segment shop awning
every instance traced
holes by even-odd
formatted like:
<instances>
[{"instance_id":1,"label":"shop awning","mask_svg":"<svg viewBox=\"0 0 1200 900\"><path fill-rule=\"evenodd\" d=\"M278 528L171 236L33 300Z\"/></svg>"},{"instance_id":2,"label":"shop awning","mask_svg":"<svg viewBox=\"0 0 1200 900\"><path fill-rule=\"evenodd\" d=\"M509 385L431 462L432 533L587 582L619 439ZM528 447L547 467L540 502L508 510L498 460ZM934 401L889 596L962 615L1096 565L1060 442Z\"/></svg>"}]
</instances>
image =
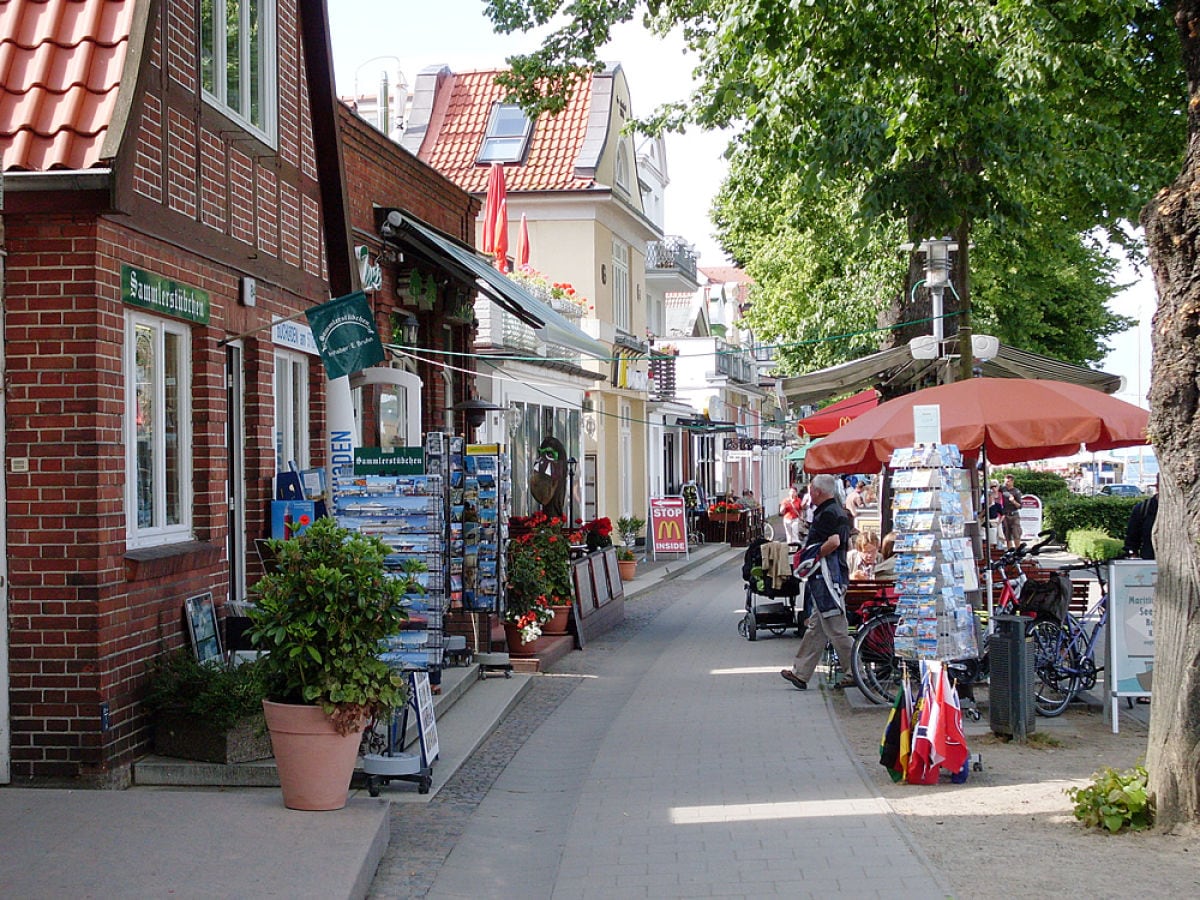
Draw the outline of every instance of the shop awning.
<instances>
[{"instance_id":1,"label":"shop awning","mask_svg":"<svg viewBox=\"0 0 1200 900\"><path fill-rule=\"evenodd\" d=\"M914 360L909 347L904 345L814 372L782 378L780 382L781 391L791 404L813 404L848 392L875 387L883 389L892 388L891 394L903 393L921 386L933 367L947 365L947 359ZM995 359L975 362L984 377L1040 379L1074 383L1110 394L1120 391L1124 379L1120 376L1076 365L1001 344Z\"/></svg>"},{"instance_id":2,"label":"shop awning","mask_svg":"<svg viewBox=\"0 0 1200 900\"><path fill-rule=\"evenodd\" d=\"M817 438L810 441L806 444L800 447L793 449L786 457L787 461L794 462L803 462L808 451L814 446L819 443L821 439Z\"/></svg>"},{"instance_id":3,"label":"shop awning","mask_svg":"<svg viewBox=\"0 0 1200 900\"><path fill-rule=\"evenodd\" d=\"M382 210L383 218L379 233L386 240L411 249L458 274L466 281L473 282L497 304L538 331L540 338L546 342L569 348L599 359L607 359L612 355L605 345L586 334L564 317L497 270L473 248L432 228L400 210Z\"/></svg>"},{"instance_id":4,"label":"shop awning","mask_svg":"<svg viewBox=\"0 0 1200 900\"><path fill-rule=\"evenodd\" d=\"M710 420L702 417L678 417L675 424L694 432L705 433L722 433L729 432L736 433L738 427L732 422Z\"/></svg>"}]
</instances>

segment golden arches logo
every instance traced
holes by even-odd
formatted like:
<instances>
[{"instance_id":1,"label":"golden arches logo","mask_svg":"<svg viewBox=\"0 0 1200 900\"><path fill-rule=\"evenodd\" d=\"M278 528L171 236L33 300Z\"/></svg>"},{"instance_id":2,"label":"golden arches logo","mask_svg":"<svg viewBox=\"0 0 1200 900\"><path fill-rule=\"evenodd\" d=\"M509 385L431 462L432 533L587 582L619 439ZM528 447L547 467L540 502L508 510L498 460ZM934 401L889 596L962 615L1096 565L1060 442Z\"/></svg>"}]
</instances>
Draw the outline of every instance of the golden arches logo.
<instances>
[{"instance_id":1,"label":"golden arches logo","mask_svg":"<svg viewBox=\"0 0 1200 900\"><path fill-rule=\"evenodd\" d=\"M851 420L851 416L841 416L838 421L838 428L848 424Z\"/></svg>"},{"instance_id":2,"label":"golden arches logo","mask_svg":"<svg viewBox=\"0 0 1200 900\"><path fill-rule=\"evenodd\" d=\"M658 519L657 536L659 541L674 540L683 540L682 528L678 519Z\"/></svg>"}]
</instances>

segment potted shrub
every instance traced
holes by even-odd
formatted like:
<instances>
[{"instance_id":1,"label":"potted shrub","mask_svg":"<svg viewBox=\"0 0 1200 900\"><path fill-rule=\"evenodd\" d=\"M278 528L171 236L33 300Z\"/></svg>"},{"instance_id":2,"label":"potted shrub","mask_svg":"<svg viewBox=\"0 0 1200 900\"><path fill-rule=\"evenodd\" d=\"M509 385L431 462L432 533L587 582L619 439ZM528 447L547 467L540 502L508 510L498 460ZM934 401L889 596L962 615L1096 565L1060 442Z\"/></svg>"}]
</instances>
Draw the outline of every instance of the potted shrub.
<instances>
[{"instance_id":1,"label":"potted shrub","mask_svg":"<svg viewBox=\"0 0 1200 900\"><path fill-rule=\"evenodd\" d=\"M400 631L407 615L402 606L403 595L415 588L410 574L394 575L385 571L384 561L390 550L381 540L339 527L332 518L321 518L295 539L268 541L276 567L257 583L250 635L251 643L268 654L262 662L268 694L263 702L286 806L295 809L340 809L345 805L358 751L360 732L369 718L402 706L407 699L404 679L379 658L381 641Z\"/></svg>"},{"instance_id":2,"label":"potted shrub","mask_svg":"<svg viewBox=\"0 0 1200 900\"><path fill-rule=\"evenodd\" d=\"M639 517L633 516L619 518L617 522L617 529L622 539L624 546L632 550L645 525L645 520Z\"/></svg>"},{"instance_id":3,"label":"potted shrub","mask_svg":"<svg viewBox=\"0 0 1200 900\"><path fill-rule=\"evenodd\" d=\"M507 548L505 629L510 654L534 653L533 644L540 638L555 615L555 608L569 608L572 601L569 554L570 538L561 531L565 520L558 517L549 517L540 512L526 518L514 517L515 526Z\"/></svg>"},{"instance_id":4,"label":"potted shrub","mask_svg":"<svg viewBox=\"0 0 1200 900\"><path fill-rule=\"evenodd\" d=\"M632 549L627 546L622 546L616 550L618 569L622 581L629 581L636 577L636 572L637 564L636 557Z\"/></svg>"},{"instance_id":5,"label":"potted shrub","mask_svg":"<svg viewBox=\"0 0 1200 900\"><path fill-rule=\"evenodd\" d=\"M152 665L150 683L144 704L154 713L154 750L160 755L223 764L241 763L271 757L271 746L264 721L262 703L266 693L263 667L256 661L234 666L215 661L200 663L191 651L181 650L161 657Z\"/></svg>"}]
</instances>

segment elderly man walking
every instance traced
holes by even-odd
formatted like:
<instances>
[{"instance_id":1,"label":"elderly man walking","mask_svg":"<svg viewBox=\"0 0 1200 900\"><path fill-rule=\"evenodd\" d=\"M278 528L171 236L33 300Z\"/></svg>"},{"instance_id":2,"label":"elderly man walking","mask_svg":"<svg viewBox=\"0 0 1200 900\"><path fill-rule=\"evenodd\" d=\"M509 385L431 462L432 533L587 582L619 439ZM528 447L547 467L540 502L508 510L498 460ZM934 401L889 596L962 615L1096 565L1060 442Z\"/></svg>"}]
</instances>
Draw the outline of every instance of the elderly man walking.
<instances>
[{"instance_id":1,"label":"elderly man walking","mask_svg":"<svg viewBox=\"0 0 1200 900\"><path fill-rule=\"evenodd\" d=\"M815 512L805 546L800 554L799 572L808 566L813 567L807 579L805 593L808 616L808 626L798 649L792 668L781 670L781 676L800 690L806 689L827 642L832 642L843 667L843 675L835 686L840 688L854 685L853 679L844 669L850 665L853 643L848 634L848 624L845 608L845 594L849 579L847 557L850 535L850 524L846 512L837 499L836 479L831 475L817 475L809 486L809 493Z\"/></svg>"}]
</instances>

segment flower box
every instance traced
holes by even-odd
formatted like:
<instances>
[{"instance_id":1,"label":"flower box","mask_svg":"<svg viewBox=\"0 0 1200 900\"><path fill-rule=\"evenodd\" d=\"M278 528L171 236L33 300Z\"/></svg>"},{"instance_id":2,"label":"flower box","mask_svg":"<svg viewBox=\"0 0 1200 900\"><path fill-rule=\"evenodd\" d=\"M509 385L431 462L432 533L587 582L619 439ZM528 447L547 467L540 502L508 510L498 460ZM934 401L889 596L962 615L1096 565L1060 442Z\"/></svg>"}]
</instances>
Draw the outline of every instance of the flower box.
<instances>
[{"instance_id":1,"label":"flower box","mask_svg":"<svg viewBox=\"0 0 1200 900\"><path fill-rule=\"evenodd\" d=\"M264 759L272 756L271 740L261 713L245 717L225 731L214 729L210 722L184 713L163 710L156 717L154 737L154 751L159 755L228 765Z\"/></svg>"},{"instance_id":2,"label":"flower box","mask_svg":"<svg viewBox=\"0 0 1200 900\"><path fill-rule=\"evenodd\" d=\"M710 513L708 517L710 521L717 523L723 523L730 524L740 522L742 512L725 512L723 513Z\"/></svg>"}]
</instances>

